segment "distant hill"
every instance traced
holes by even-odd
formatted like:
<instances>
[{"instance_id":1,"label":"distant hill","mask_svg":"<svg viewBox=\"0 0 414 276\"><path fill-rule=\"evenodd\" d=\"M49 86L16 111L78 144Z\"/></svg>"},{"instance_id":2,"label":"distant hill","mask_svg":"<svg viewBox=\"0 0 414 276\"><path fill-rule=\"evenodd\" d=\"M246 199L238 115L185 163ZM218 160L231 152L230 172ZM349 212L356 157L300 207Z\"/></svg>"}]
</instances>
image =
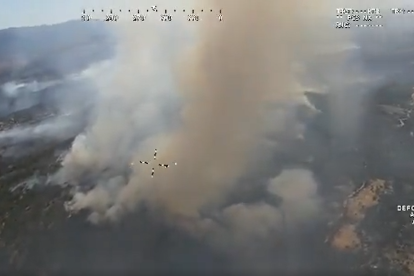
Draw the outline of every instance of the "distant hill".
<instances>
[{"instance_id":1,"label":"distant hill","mask_svg":"<svg viewBox=\"0 0 414 276\"><path fill-rule=\"evenodd\" d=\"M105 22L92 22L68 21L68 22L52 25L45 25L30 27L12 28L0 30L0 84L13 79L53 79L70 72L77 71L87 66L89 63L110 57L114 51L114 39Z\"/></svg>"}]
</instances>

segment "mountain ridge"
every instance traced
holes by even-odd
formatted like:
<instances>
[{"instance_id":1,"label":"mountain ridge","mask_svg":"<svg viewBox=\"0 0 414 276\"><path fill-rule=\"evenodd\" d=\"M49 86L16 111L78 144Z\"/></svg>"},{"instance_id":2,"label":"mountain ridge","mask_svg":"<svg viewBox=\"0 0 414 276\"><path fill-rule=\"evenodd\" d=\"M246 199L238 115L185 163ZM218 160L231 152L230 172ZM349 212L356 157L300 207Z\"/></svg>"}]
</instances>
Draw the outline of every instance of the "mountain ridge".
<instances>
[{"instance_id":1,"label":"mountain ridge","mask_svg":"<svg viewBox=\"0 0 414 276\"><path fill-rule=\"evenodd\" d=\"M12 79L19 80L36 77L42 79L55 79L60 77L65 74L84 69L90 63L108 58L112 56L114 52L114 40L111 33L104 22L84 22L75 20L65 22L56 24L24 27L13 27L0 30L0 78L0 84Z\"/></svg>"}]
</instances>

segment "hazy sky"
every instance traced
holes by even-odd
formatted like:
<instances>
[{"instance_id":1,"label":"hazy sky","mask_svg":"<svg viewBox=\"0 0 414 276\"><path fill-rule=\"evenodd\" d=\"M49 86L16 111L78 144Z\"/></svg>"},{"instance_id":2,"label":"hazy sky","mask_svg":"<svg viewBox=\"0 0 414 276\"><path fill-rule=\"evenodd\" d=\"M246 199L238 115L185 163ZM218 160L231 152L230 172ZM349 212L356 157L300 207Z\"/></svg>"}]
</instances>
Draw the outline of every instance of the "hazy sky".
<instances>
[{"instance_id":1,"label":"hazy sky","mask_svg":"<svg viewBox=\"0 0 414 276\"><path fill-rule=\"evenodd\" d=\"M149 8L153 5L157 5L162 8L172 9L195 8L195 4L200 1L194 0L0 0L0 29L11 27L39 25L63 22L72 19L80 19L81 13L83 9L108 9L112 8L117 9L145 9ZM332 0L332 16L335 12L335 8L340 7L349 7L360 6L365 8L372 7L388 7L387 11L391 7L406 7L414 8L413 0L364 0L362 4L359 0ZM121 17L128 18L132 15L121 14ZM285 0L268 0L271 1L287 1ZM406 17L414 18L413 14ZM238 0L234 0L236 6ZM211 7L204 7L203 8L208 9Z\"/></svg>"},{"instance_id":2,"label":"hazy sky","mask_svg":"<svg viewBox=\"0 0 414 276\"><path fill-rule=\"evenodd\" d=\"M98 1L90 0L73 0L69 1L61 0L33 0L29 1L21 0L0 0L0 28L27 26L55 23L72 19L80 18L82 9L85 5L98 3ZM105 0L101 2L107 1Z\"/></svg>"},{"instance_id":3,"label":"hazy sky","mask_svg":"<svg viewBox=\"0 0 414 276\"><path fill-rule=\"evenodd\" d=\"M136 0L137 1L129 0L0 0L0 29L11 27L29 26L62 22L72 19L80 19L82 9L108 9L112 8L117 9L136 9L140 8L145 9L150 8L153 4L171 9L190 8L192 2L193 4L197 2L196 0ZM124 17L128 17L125 13Z\"/></svg>"}]
</instances>

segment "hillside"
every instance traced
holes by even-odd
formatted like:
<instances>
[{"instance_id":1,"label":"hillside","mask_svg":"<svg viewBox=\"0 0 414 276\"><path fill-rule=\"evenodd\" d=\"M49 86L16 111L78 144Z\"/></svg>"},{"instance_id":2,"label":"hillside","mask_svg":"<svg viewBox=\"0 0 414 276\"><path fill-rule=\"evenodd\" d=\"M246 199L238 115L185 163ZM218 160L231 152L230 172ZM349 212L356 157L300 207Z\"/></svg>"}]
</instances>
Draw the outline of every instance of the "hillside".
<instances>
[{"instance_id":1,"label":"hillside","mask_svg":"<svg viewBox=\"0 0 414 276\"><path fill-rule=\"evenodd\" d=\"M60 24L18 28L11 28L0 30L0 84L10 80L30 80L55 79L72 72L81 70L92 62L101 60L110 57L113 53L114 45L110 32L104 22L91 22L69 21Z\"/></svg>"}]
</instances>

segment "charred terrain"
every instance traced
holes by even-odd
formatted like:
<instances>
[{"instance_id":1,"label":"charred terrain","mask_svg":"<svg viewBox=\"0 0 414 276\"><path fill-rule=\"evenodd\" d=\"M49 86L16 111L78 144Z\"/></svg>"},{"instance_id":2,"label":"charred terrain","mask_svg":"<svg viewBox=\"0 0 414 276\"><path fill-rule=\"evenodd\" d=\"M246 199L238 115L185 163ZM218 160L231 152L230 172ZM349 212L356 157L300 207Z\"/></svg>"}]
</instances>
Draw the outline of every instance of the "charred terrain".
<instances>
[{"instance_id":1,"label":"charred terrain","mask_svg":"<svg viewBox=\"0 0 414 276\"><path fill-rule=\"evenodd\" d=\"M74 36L82 36L77 43L64 41L52 49L44 49L43 44L25 49L11 45L25 45L39 33L64 32L70 38L74 22L56 26L19 30L12 29L0 31L0 41L11 41L0 45L0 82L3 86L0 96L0 269L7 272L22 271L40 275L62 272L66 273L132 271L159 273L166 271L170 274L218 272L226 271L228 259L222 255L152 216L144 209L129 215L119 224L94 226L87 222L85 214L70 215L64 207L69 191L66 187L47 185L48 179L59 167L61 154L69 149L74 139L87 125L93 100L85 101L85 94L94 96L94 88L85 82L65 80L65 76L85 69L87 65L111 56L111 44L104 34L96 38L96 27L93 36L72 31ZM273 164L275 170L296 167L307 168L313 172L321 184L320 191L326 201L328 217L322 218L319 227L309 230L312 236L296 242L303 246L290 254L286 250L289 237L282 241L283 246L274 252L275 258L293 258L285 262L308 259L312 264L307 272L349 272L365 274L414 275L414 236L409 213L397 212L397 205L414 203L414 119L411 114L414 107L414 69L409 61L414 58L410 51L392 52L390 48L366 57L368 66L374 67L384 79L368 93L363 104L362 129L351 143L332 131L332 114L329 103L331 95L306 91L307 98L317 111L315 116L308 105L298 108L297 116L307 125L303 138L287 142L286 150L274 153ZM23 128L68 118L72 123L60 135L40 136L32 129L31 139L7 139L1 133L17 127ZM42 87L35 93L22 90L11 97L4 85L11 82L38 82L46 80L52 82L46 87ZM81 63L67 63L82 51ZM52 68L59 60L68 66L62 72L62 66ZM67 97L69 92L71 96L63 107L61 99ZM244 201L255 191L247 190ZM388 68L390 58L394 60L400 58Z\"/></svg>"}]
</instances>

